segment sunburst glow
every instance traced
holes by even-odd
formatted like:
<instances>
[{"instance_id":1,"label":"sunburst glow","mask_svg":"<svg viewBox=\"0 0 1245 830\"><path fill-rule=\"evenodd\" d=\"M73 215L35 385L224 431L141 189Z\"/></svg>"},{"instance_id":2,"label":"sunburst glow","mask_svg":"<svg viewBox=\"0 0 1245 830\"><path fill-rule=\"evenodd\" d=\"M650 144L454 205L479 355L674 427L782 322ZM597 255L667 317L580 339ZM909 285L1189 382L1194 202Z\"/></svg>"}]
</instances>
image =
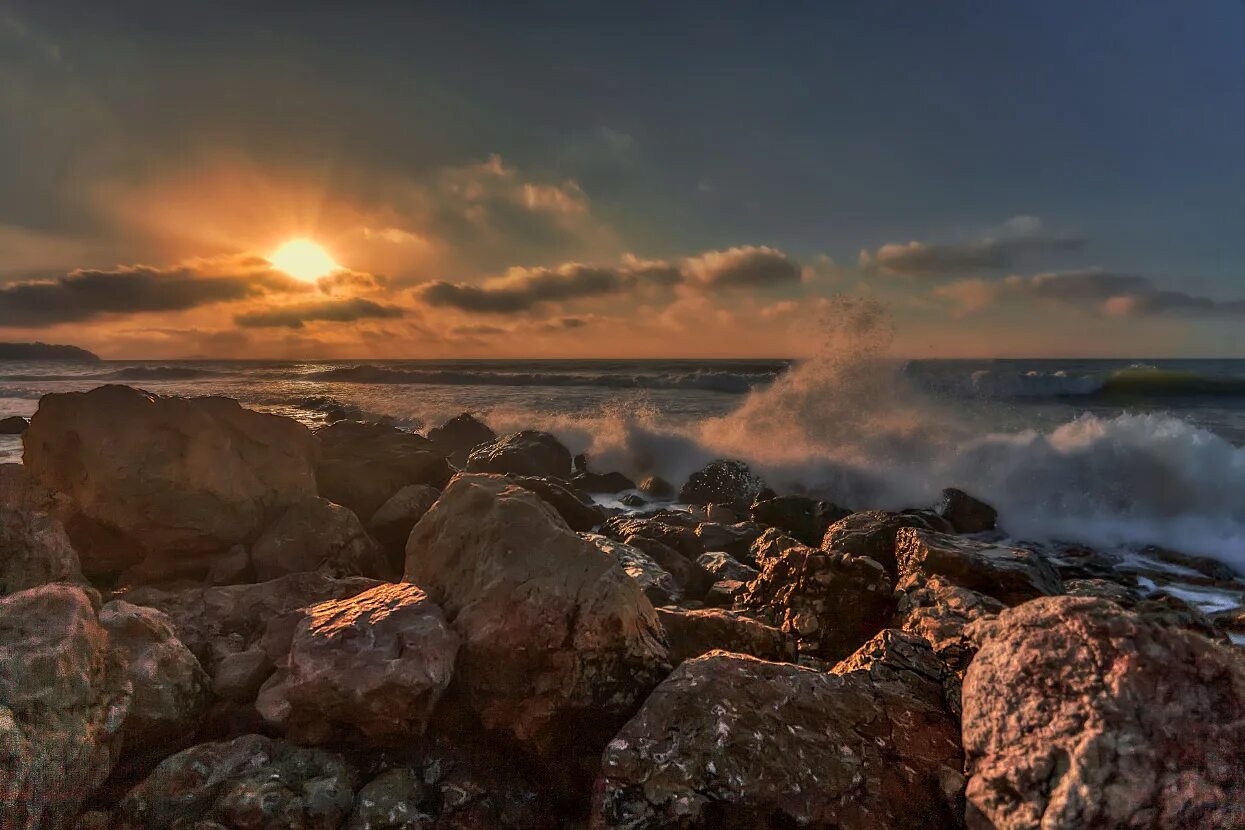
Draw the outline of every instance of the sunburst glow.
<instances>
[{"instance_id":1,"label":"sunburst glow","mask_svg":"<svg viewBox=\"0 0 1245 830\"><path fill-rule=\"evenodd\" d=\"M285 242L270 255L269 260L275 267L298 279L310 281L326 276L340 267L322 246L309 239L301 238Z\"/></svg>"}]
</instances>

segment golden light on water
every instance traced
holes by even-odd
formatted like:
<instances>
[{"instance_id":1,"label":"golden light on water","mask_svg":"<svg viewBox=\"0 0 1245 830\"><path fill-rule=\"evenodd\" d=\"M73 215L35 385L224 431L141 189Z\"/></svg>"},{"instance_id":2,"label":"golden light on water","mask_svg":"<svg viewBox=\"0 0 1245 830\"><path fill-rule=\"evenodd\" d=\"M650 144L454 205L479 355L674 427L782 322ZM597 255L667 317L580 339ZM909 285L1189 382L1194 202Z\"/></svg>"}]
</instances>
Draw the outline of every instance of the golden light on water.
<instances>
[{"instance_id":1,"label":"golden light on water","mask_svg":"<svg viewBox=\"0 0 1245 830\"><path fill-rule=\"evenodd\" d=\"M285 242L270 255L269 260L273 266L298 279L310 281L318 279L331 273L340 267L322 246L309 239L300 238Z\"/></svg>"}]
</instances>

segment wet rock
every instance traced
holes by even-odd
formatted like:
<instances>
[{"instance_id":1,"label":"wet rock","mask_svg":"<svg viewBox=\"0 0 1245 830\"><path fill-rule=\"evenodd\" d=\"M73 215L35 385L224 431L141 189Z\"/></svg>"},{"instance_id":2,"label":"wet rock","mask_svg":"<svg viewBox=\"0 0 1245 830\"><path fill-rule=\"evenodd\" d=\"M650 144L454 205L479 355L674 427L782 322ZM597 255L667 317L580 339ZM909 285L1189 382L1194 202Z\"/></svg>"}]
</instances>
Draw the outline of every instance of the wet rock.
<instances>
[{"instance_id":1,"label":"wet rock","mask_svg":"<svg viewBox=\"0 0 1245 830\"><path fill-rule=\"evenodd\" d=\"M593 530L605 520L605 512L585 494L577 492L553 479L521 476L509 476L511 481L534 492L558 512L572 530L583 532Z\"/></svg>"},{"instance_id":2,"label":"wet rock","mask_svg":"<svg viewBox=\"0 0 1245 830\"><path fill-rule=\"evenodd\" d=\"M141 765L166 756L190 743L206 709L209 697L209 678L191 651L177 638L171 620L160 611L117 600L104 605L99 615L100 624L108 631L111 647L123 664L125 676L133 688L132 703L122 729L124 753L130 765Z\"/></svg>"},{"instance_id":3,"label":"wet rock","mask_svg":"<svg viewBox=\"0 0 1245 830\"><path fill-rule=\"evenodd\" d=\"M346 830L426 830L434 827L434 819L421 810L421 804L426 798L426 789L418 771L404 767L387 770L362 787L356 797L354 810L345 826Z\"/></svg>"},{"instance_id":4,"label":"wet rock","mask_svg":"<svg viewBox=\"0 0 1245 830\"><path fill-rule=\"evenodd\" d=\"M450 630L441 611L417 585L384 584L349 598L322 602L305 608L293 633L287 657L260 692L256 707L265 720L296 742L306 744L363 740L370 745L403 743L423 734L432 712L451 679L460 638Z\"/></svg>"},{"instance_id":5,"label":"wet rock","mask_svg":"<svg viewBox=\"0 0 1245 830\"><path fill-rule=\"evenodd\" d=\"M496 432L469 413L462 413L443 424L428 431L427 436L439 452L446 456L454 466L461 469L466 463L471 452L478 447L496 439Z\"/></svg>"},{"instance_id":6,"label":"wet rock","mask_svg":"<svg viewBox=\"0 0 1245 830\"><path fill-rule=\"evenodd\" d=\"M635 489L637 484L621 472L598 473L589 471L584 471L575 476L572 482L575 486L589 493L614 494Z\"/></svg>"},{"instance_id":7,"label":"wet rock","mask_svg":"<svg viewBox=\"0 0 1245 830\"><path fill-rule=\"evenodd\" d=\"M922 637L930 644L937 656L954 670L962 673L968 666L977 648L967 633L968 626L975 621L999 614L1007 605L987 595L961 587L938 575L933 575L918 581L901 584L897 593L897 605L893 625L905 631Z\"/></svg>"},{"instance_id":8,"label":"wet rock","mask_svg":"<svg viewBox=\"0 0 1245 830\"><path fill-rule=\"evenodd\" d=\"M701 555L697 560L697 564L712 575L714 581L725 580L732 580L744 582L750 582L759 575L759 571L740 562L724 551L712 551Z\"/></svg>"},{"instance_id":9,"label":"wet rock","mask_svg":"<svg viewBox=\"0 0 1245 830\"><path fill-rule=\"evenodd\" d=\"M901 528L912 527L935 531L950 531L950 525L944 520L917 512L895 513L876 511L863 511L853 513L831 525L822 540L821 549L829 551L836 551L857 556L866 556L882 564L894 578L898 573L895 550L896 534Z\"/></svg>"},{"instance_id":10,"label":"wet rock","mask_svg":"<svg viewBox=\"0 0 1245 830\"><path fill-rule=\"evenodd\" d=\"M749 655L765 660L794 662L796 655L795 641L778 629L737 613L719 608L688 610L673 608L658 608L657 613L666 632L672 666L719 649Z\"/></svg>"},{"instance_id":11,"label":"wet rock","mask_svg":"<svg viewBox=\"0 0 1245 830\"><path fill-rule=\"evenodd\" d=\"M1008 605L1013 605L1041 596L1063 593L1063 586L1055 571L1041 554L1030 549L1005 546L910 528L902 528L896 534L896 550L901 588L936 574L957 585L992 597Z\"/></svg>"},{"instance_id":12,"label":"wet rock","mask_svg":"<svg viewBox=\"0 0 1245 830\"><path fill-rule=\"evenodd\" d=\"M28 429L29 423L26 419L20 416L11 416L0 418L0 435L21 435Z\"/></svg>"},{"instance_id":13,"label":"wet rock","mask_svg":"<svg viewBox=\"0 0 1245 830\"><path fill-rule=\"evenodd\" d=\"M375 511L367 523L366 530L380 545L390 563L398 564L396 571L400 573L405 554L405 544L412 528L440 495L440 491L434 487L416 484L403 487Z\"/></svg>"},{"instance_id":14,"label":"wet rock","mask_svg":"<svg viewBox=\"0 0 1245 830\"><path fill-rule=\"evenodd\" d=\"M1240 775L1241 747L1245 745L1245 664L1234 652L1195 635L1150 623L1106 600L1072 597L1036 598L972 628L981 646L965 677L963 731L968 772L969 827L976 828L1077 828L1090 827L1199 828L1240 826L1245 783Z\"/></svg>"},{"instance_id":15,"label":"wet rock","mask_svg":"<svg viewBox=\"0 0 1245 830\"><path fill-rule=\"evenodd\" d=\"M246 735L230 741L201 744L167 758L121 801L113 816L118 830L164 830L168 828L263 828L267 830L332 830L341 826L352 811L357 773L337 754L294 746L259 735Z\"/></svg>"},{"instance_id":16,"label":"wet rock","mask_svg":"<svg viewBox=\"0 0 1245 830\"><path fill-rule=\"evenodd\" d=\"M673 576L681 591L686 597L697 598L702 597L715 580L714 576L698 564L696 560L688 557L665 544L652 538L637 535L625 537L627 544L641 551Z\"/></svg>"},{"instance_id":17,"label":"wet rock","mask_svg":"<svg viewBox=\"0 0 1245 830\"><path fill-rule=\"evenodd\" d=\"M745 511L763 487L763 483L744 462L730 460L715 460L691 475L679 492L678 501L686 504L697 505L713 504L738 505Z\"/></svg>"},{"instance_id":18,"label":"wet rock","mask_svg":"<svg viewBox=\"0 0 1245 830\"><path fill-rule=\"evenodd\" d=\"M749 512L753 522L767 527L776 528L804 544L815 547L820 545L830 525L848 516L852 513L829 502L798 495L789 495L754 501Z\"/></svg>"},{"instance_id":19,"label":"wet rock","mask_svg":"<svg viewBox=\"0 0 1245 830\"><path fill-rule=\"evenodd\" d=\"M761 536L764 529L757 525L747 522L728 525L706 522L698 525L694 531L703 550L722 550L734 556L746 555L755 541Z\"/></svg>"},{"instance_id":20,"label":"wet rock","mask_svg":"<svg viewBox=\"0 0 1245 830\"><path fill-rule=\"evenodd\" d=\"M693 527L682 526L671 524L662 518L653 517L643 518L623 515L609 518L602 526L600 532L605 535L623 541L636 537L653 540L677 551L687 558L694 559L704 552L704 548Z\"/></svg>"},{"instance_id":21,"label":"wet rock","mask_svg":"<svg viewBox=\"0 0 1245 830\"><path fill-rule=\"evenodd\" d=\"M466 468L469 472L493 473L506 475L569 478L572 472L572 460L570 451L550 433L526 430L509 434L476 448L469 457Z\"/></svg>"},{"instance_id":22,"label":"wet rock","mask_svg":"<svg viewBox=\"0 0 1245 830\"><path fill-rule=\"evenodd\" d=\"M637 494L631 493L625 495L620 499L620 503L627 507L636 508L645 506L648 502L641 496Z\"/></svg>"},{"instance_id":23,"label":"wet rock","mask_svg":"<svg viewBox=\"0 0 1245 830\"><path fill-rule=\"evenodd\" d=\"M938 514L951 523L956 533L977 533L992 530L997 526L997 512L994 508L959 489L948 488L943 490L941 500L937 509Z\"/></svg>"},{"instance_id":24,"label":"wet rock","mask_svg":"<svg viewBox=\"0 0 1245 830\"><path fill-rule=\"evenodd\" d=\"M384 558L376 542L369 537L354 511L323 498L307 498L289 507L262 534L251 549L251 562L257 580L268 581L288 574L312 571L322 571L334 576L382 576L387 569Z\"/></svg>"},{"instance_id":25,"label":"wet rock","mask_svg":"<svg viewBox=\"0 0 1245 830\"><path fill-rule=\"evenodd\" d=\"M771 528L762 533L752 544L746 557L741 558L746 562L760 568L764 568L767 562L783 558L789 550L804 547L797 540L777 529Z\"/></svg>"},{"instance_id":26,"label":"wet rock","mask_svg":"<svg viewBox=\"0 0 1245 830\"><path fill-rule=\"evenodd\" d=\"M646 554L638 548L628 545L598 534L582 534L584 538L596 545L599 549L617 561L623 569L640 587L646 598L655 606L670 604L677 604L683 600L683 591L672 575Z\"/></svg>"},{"instance_id":27,"label":"wet rock","mask_svg":"<svg viewBox=\"0 0 1245 830\"><path fill-rule=\"evenodd\" d=\"M182 398L155 396L126 386L104 386L91 391L44 395L25 438L25 463L34 482L62 494L63 520L88 576L111 576L147 557L145 572L153 576L201 578L211 563L197 561L196 554L217 554L255 537L274 510L315 494L314 465L317 452L316 442L306 428L291 419L249 411L227 398Z\"/></svg>"},{"instance_id":28,"label":"wet rock","mask_svg":"<svg viewBox=\"0 0 1245 830\"><path fill-rule=\"evenodd\" d=\"M1066 593L1070 596L1095 597L1109 600L1151 622L1166 626L1184 628L1213 640L1224 640L1223 636L1209 617L1198 608L1184 600L1159 590L1143 592L1119 583L1102 579L1081 579L1064 582Z\"/></svg>"},{"instance_id":29,"label":"wet rock","mask_svg":"<svg viewBox=\"0 0 1245 830\"><path fill-rule=\"evenodd\" d=\"M937 656L926 639L915 634L895 629L884 629L854 653L831 668L835 674L847 674L853 672L865 672L876 686L889 686L895 695L919 698L935 710L944 708L958 718L961 707L961 684L959 675Z\"/></svg>"},{"instance_id":30,"label":"wet rock","mask_svg":"<svg viewBox=\"0 0 1245 830\"><path fill-rule=\"evenodd\" d=\"M639 588L616 561L571 531L556 513L534 494L495 476L459 475L411 533L407 549L406 579L425 588L443 609L463 641L454 682L485 728L504 731L539 752L552 752L561 743L592 747L600 734L600 742L665 672L666 648L660 622Z\"/></svg>"},{"instance_id":31,"label":"wet rock","mask_svg":"<svg viewBox=\"0 0 1245 830\"><path fill-rule=\"evenodd\" d=\"M130 709L131 689L118 656L111 650L107 631L99 623L91 598L80 587L49 583L0 598L0 787L4 808L0 821L5 827L62 829L72 827L83 803L108 778L120 747L122 726Z\"/></svg>"},{"instance_id":32,"label":"wet rock","mask_svg":"<svg viewBox=\"0 0 1245 830\"><path fill-rule=\"evenodd\" d=\"M736 580L723 579L714 583L706 593L703 600L704 605L713 608L732 608L737 600L745 595L749 583Z\"/></svg>"},{"instance_id":33,"label":"wet rock","mask_svg":"<svg viewBox=\"0 0 1245 830\"><path fill-rule=\"evenodd\" d=\"M676 494L675 488L667 481L659 476L647 476L639 483L638 488L640 492L654 499L663 500L673 498Z\"/></svg>"},{"instance_id":34,"label":"wet rock","mask_svg":"<svg viewBox=\"0 0 1245 830\"><path fill-rule=\"evenodd\" d=\"M383 424L342 421L321 428L314 434L321 448L321 458L316 468L316 480L320 496L351 509L365 523L392 496L407 485L420 484L441 487L449 478L452 471L442 452L429 439Z\"/></svg>"},{"instance_id":35,"label":"wet rock","mask_svg":"<svg viewBox=\"0 0 1245 830\"><path fill-rule=\"evenodd\" d=\"M802 827L830 830L834 828L911 828L950 827L958 824L962 755L958 740L959 725L944 707L924 694L925 679L913 677L920 690L911 692L901 677L878 682L866 670L835 675L721 651L684 662L653 693L605 750L592 821L593 828L713 828Z\"/></svg>"},{"instance_id":36,"label":"wet rock","mask_svg":"<svg viewBox=\"0 0 1245 830\"><path fill-rule=\"evenodd\" d=\"M78 558L61 523L50 516L0 506L0 596L53 582L82 582Z\"/></svg>"},{"instance_id":37,"label":"wet rock","mask_svg":"<svg viewBox=\"0 0 1245 830\"><path fill-rule=\"evenodd\" d=\"M893 610L892 582L880 564L870 558L820 550L794 543L778 557L766 559L758 578L751 583L739 602L797 639L801 653L827 660L838 660L848 655L885 626Z\"/></svg>"}]
</instances>

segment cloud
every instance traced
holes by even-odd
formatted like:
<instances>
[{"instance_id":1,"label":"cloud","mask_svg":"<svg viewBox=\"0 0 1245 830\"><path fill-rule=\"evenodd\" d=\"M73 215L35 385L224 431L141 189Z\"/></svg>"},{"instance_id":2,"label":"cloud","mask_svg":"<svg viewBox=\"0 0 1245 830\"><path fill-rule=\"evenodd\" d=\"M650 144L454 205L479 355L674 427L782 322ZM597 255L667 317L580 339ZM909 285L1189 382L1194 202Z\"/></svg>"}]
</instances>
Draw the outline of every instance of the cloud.
<instances>
[{"instance_id":1,"label":"cloud","mask_svg":"<svg viewBox=\"0 0 1245 830\"><path fill-rule=\"evenodd\" d=\"M618 294L628 290L669 288L680 285L702 290L748 288L771 288L801 282L804 269L782 252L774 248L746 246L720 251L709 251L674 264L663 260L646 260L627 254L616 267L568 263L549 268L512 268L504 275L479 285L433 281L414 287L415 296L428 305L453 308L470 312L506 314L528 311L542 304Z\"/></svg>"},{"instance_id":2,"label":"cloud","mask_svg":"<svg viewBox=\"0 0 1245 830\"><path fill-rule=\"evenodd\" d=\"M996 281L973 279L957 281L935 289L933 295L952 301L959 314L975 313L1006 301L1023 300L1052 302L1109 316L1134 317L1169 315L1231 316L1245 315L1245 300L1223 301L1183 292L1159 289L1149 277L1094 269L1048 272L1028 277L1012 276Z\"/></svg>"},{"instance_id":3,"label":"cloud","mask_svg":"<svg viewBox=\"0 0 1245 830\"><path fill-rule=\"evenodd\" d=\"M1085 245L1082 238L1045 233L1039 220L1035 217L1023 216L1013 218L1004 224L1004 236L986 238L961 244L934 244L916 241L885 244L873 251L861 250L857 263L862 270L897 276L925 277L1007 270L1026 258L1079 250Z\"/></svg>"},{"instance_id":4,"label":"cloud","mask_svg":"<svg viewBox=\"0 0 1245 830\"><path fill-rule=\"evenodd\" d=\"M240 326L248 328L303 328L306 322L351 322L366 319L394 318L403 316L403 309L390 305L383 305L364 298L352 298L343 300L329 300L295 304L264 311L252 312L236 315L233 320Z\"/></svg>"},{"instance_id":5,"label":"cloud","mask_svg":"<svg viewBox=\"0 0 1245 830\"><path fill-rule=\"evenodd\" d=\"M268 262L258 257L228 257L192 261L170 268L159 268L143 265L123 266L111 270L79 269L56 279L16 282L0 287L0 326L27 328L90 320L106 315L182 311L216 303L242 300L266 295L299 293L314 290L313 286L274 270Z\"/></svg>"}]
</instances>

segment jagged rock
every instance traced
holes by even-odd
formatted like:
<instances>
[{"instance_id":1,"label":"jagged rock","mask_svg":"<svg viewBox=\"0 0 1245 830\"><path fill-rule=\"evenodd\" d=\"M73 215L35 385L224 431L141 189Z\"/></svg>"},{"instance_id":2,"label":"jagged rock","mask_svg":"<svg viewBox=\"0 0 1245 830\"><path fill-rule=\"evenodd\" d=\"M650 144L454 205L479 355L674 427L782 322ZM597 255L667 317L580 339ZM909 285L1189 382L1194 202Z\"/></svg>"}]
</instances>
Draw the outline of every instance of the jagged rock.
<instances>
[{"instance_id":1,"label":"jagged rock","mask_svg":"<svg viewBox=\"0 0 1245 830\"><path fill-rule=\"evenodd\" d=\"M379 584L374 580L358 577L336 579L322 573L310 572L293 574L258 584L170 589L144 587L131 590L124 597L130 603L156 608L168 615L180 640L189 648L209 674L215 676L218 664L225 656L245 651L258 645L267 628L284 625L291 630L300 618L291 614L306 606L326 600L354 596Z\"/></svg>"},{"instance_id":2,"label":"jagged rock","mask_svg":"<svg viewBox=\"0 0 1245 830\"><path fill-rule=\"evenodd\" d=\"M412 528L439 497L440 491L430 485L416 485L404 486L375 511L367 523L366 530L380 544L388 559L402 564L405 554L405 544Z\"/></svg>"},{"instance_id":3,"label":"jagged rock","mask_svg":"<svg viewBox=\"0 0 1245 830\"><path fill-rule=\"evenodd\" d=\"M850 656L836 664L831 670L836 674L846 674L852 672L867 672L874 684L891 686L897 695L906 695L923 698L934 709L944 707L958 719L961 708L961 683L959 675L937 656L926 639L918 635L896 629L884 629Z\"/></svg>"},{"instance_id":4,"label":"jagged rock","mask_svg":"<svg viewBox=\"0 0 1245 830\"><path fill-rule=\"evenodd\" d=\"M752 544L747 555L741 558L747 563L753 565L759 569L765 567L767 563L784 557L789 550L804 547L799 541L775 528L771 528L762 533Z\"/></svg>"},{"instance_id":5,"label":"jagged rock","mask_svg":"<svg viewBox=\"0 0 1245 830\"><path fill-rule=\"evenodd\" d=\"M671 663L675 665L715 650L721 650L750 655L764 660L793 662L796 658L795 641L778 629L737 613L719 608L692 610L672 608L657 608L657 614L666 632Z\"/></svg>"},{"instance_id":6,"label":"jagged rock","mask_svg":"<svg viewBox=\"0 0 1245 830\"><path fill-rule=\"evenodd\" d=\"M884 627L893 610L892 582L880 564L866 557L824 551L794 543L777 557L766 559L759 577L750 584L739 602L797 639L800 653L826 660L838 660L848 655Z\"/></svg>"},{"instance_id":7,"label":"jagged rock","mask_svg":"<svg viewBox=\"0 0 1245 830\"><path fill-rule=\"evenodd\" d=\"M672 575L640 549L597 534L580 534L612 558L616 560L626 573L639 585L645 596L654 606L679 603L683 597L681 588Z\"/></svg>"},{"instance_id":8,"label":"jagged rock","mask_svg":"<svg viewBox=\"0 0 1245 830\"><path fill-rule=\"evenodd\" d=\"M750 516L753 522L769 527L776 528L804 544L815 547L820 545L830 525L848 516L851 512L825 501L797 495L788 495L755 501L750 508Z\"/></svg>"},{"instance_id":9,"label":"jagged rock","mask_svg":"<svg viewBox=\"0 0 1245 830\"><path fill-rule=\"evenodd\" d=\"M732 608L736 601L746 593L749 584L741 581L723 579L714 583L706 593L703 600L705 606L713 608Z\"/></svg>"},{"instance_id":10,"label":"jagged rock","mask_svg":"<svg viewBox=\"0 0 1245 830\"><path fill-rule=\"evenodd\" d=\"M764 529L757 525L746 522L729 525L708 522L697 525L695 532L703 550L722 550L734 556L746 555L755 541L762 535Z\"/></svg>"},{"instance_id":11,"label":"jagged rock","mask_svg":"<svg viewBox=\"0 0 1245 830\"><path fill-rule=\"evenodd\" d=\"M84 801L105 781L111 771L121 744L121 730L131 706L131 689L118 656L111 650L107 631L100 624L91 598L80 587L49 583L0 598L0 797L3 803L0 825L6 828L44 828L62 830L72 827Z\"/></svg>"},{"instance_id":12,"label":"jagged rock","mask_svg":"<svg viewBox=\"0 0 1245 830\"><path fill-rule=\"evenodd\" d=\"M1063 593L1063 587L1058 575L1042 555L1030 549L1010 547L910 528L902 528L896 534L896 549L901 589L912 583L918 583L933 575L938 575L957 585L992 597L1008 605L1014 605L1036 597Z\"/></svg>"},{"instance_id":13,"label":"jagged rock","mask_svg":"<svg viewBox=\"0 0 1245 830\"><path fill-rule=\"evenodd\" d=\"M951 531L950 524L936 516L928 515L915 511L896 513L876 511L863 511L850 514L829 527L820 545L823 550L840 552L858 556L866 556L882 564L893 578L898 574L895 549L897 532L902 528L911 527L935 531Z\"/></svg>"},{"instance_id":14,"label":"jagged rock","mask_svg":"<svg viewBox=\"0 0 1245 830\"><path fill-rule=\"evenodd\" d=\"M696 561L698 565L712 575L714 581L727 580L750 582L760 574L758 570L742 563L724 551L712 551L701 555Z\"/></svg>"},{"instance_id":15,"label":"jagged rock","mask_svg":"<svg viewBox=\"0 0 1245 830\"><path fill-rule=\"evenodd\" d=\"M620 499L620 503L626 507L637 508L645 506L649 502L643 497L634 493L630 493L625 495Z\"/></svg>"},{"instance_id":16,"label":"jagged rock","mask_svg":"<svg viewBox=\"0 0 1245 830\"><path fill-rule=\"evenodd\" d=\"M550 433L526 430L503 436L472 451L465 468L470 472L523 476L548 477L568 479L572 472L572 460L570 451Z\"/></svg>"},{"instance_id":17,"label":"jagged rock","mask_svg":"<svg viewBox=\"0 0 1245 830\"><path fill-rule=\"evenodd\" d=\"M407 549L406 579L425 588L444 610L463 640L454 682L485 728L506 731L538 751L550 752L561 740L592 747L596 735L605 736L664 673L667 653L662 630L653 608L621 566L590 542L572 533L559 516L533 493L494 476L459 475L411 533Z\"/></svg>"},{"instance_id":18,"label":"jagged rock","mask_svg":"<svg viewBox=\"0 0 1245 830\"><path fill-rule=\"evenodd\" d=\"M925 679L912 674L910 683L898 676L877 682L868 670L835 675L720 651L682 663L651 695L605 750L592 820L592 828L676 828L680 830L806 827L814 830L953 827L958 825L962 756L955 717L926 694Z\"/></svg>"},{"instance_id":19,"label":"jagged rock","mask_svg":"<svg viewBox=\"0 0 1245 830\"><path fill-rule=\"evenodd\" d=\"M357 773L337 754L294 746L259 735L246 735L229 741L201 744L167 758L120 802L113 817L117 830L190 830L194 828L262 828L266 830L332 830L341 826L351 812Z\"/></svg>"},{"instance_id":20,"label":"jagged rock","mask_svg":"<svg viewBox=\"0 0 1245 830\"><path fill-rule=\"evenodd\" d=\"M53 582L82 582L78 557L61 523L51 516L0 506L0 596Z\"/></svg>"},{"instance_id":21,"label":"jagged rock","mask_svg":"<svg viewBox=\"0 0 1245 830\"><path fill-rule=\"evenodd\" d=\"M965 675L963 694L963 734L968 773L969 828L1084 828L1089 827L1196 828L1241 827L1245 780L1240 774L1245 736L1245 663L1233 651L1186 632L1147 622L1106 600L1074 597L1037 598L972 627L981 647Z\"/></svg>"},{"instance_id":22,"label":"jagged rock","mask_svg":"<svg viewBox=\"0 0 1245 830\"><path fill-rule=\"evenodd\" d=\"M956 671L961 672L966 669L977 649L966 633L969 625L976 621L999 613L1006 607L1004 603L983 594L956 585L936 574L918 582L901 585L897 593L897 605L893 625L907 632L920 636L929 642L937 656Z\"/></svg>"},{"instance_id":23,"label":"jagged rock","mask_svg":"<svg viewBox=\"0 0 1245 830\"><path fill-rule=\"evenodd\" d=\"M126 677L133 689L132 703L122 729L124 753L129 764L143 764L166 756L191 742L208 704L210 679L193 654L177 637L171 620L158 610L117 600L104 605L99 615L100 624L108 631L111 647L121 660Z\"/></svg>"},{"instance_id":24,"label":"jagged rock","mask_svg":"<svg viewBox=\"0 0 1245 830\"><path fill-rule=\"evenodd\" d=\"M589 471L584 471L575 476L572 481L575 486L589 493L614 494L635 489L637 484L621 472L597 473Z\"/></svg>"},{"instance_id":25,"label":"jagged rock","mask_svg":"<svg viewBox=\"0 0 1245 830\"><path fill-rule=\"evenodd\" d=\"M678 501L686 504L701 505L707 504L740 505L745 511L763 487L763 483L743 462L721 459L712 462L690 476L679 492Z\"/></svg>"},{"instance_id":26,"label":"jagged rock","mask_svg":"<svg viewBox=\"0 0 1245 830\"><path fill-rule=\"evenodd\" d=\"M465 465L470 454L474 449L496 439L496 432L469 413L462 413L438 427L429 430L427 434L428 439L456 468L461 468Z\"/></svg>"},{"instance_id":27,"label":"jagged rock","mask_svg":"<svg viewBox=\"0 0 1245 830\"><path fill-rule=\"evenodd\" d=\"M395 744L423 735L432 712L451 679L460 641L438 608L417 585L405 584L384 584L347 599L325 601L301 610L301 619L293 631L287 657L260 692L256 707L265 720L295 742L315 744L361 738L368 743Z\"/></svg>"},{"instance_id":28,"label":"jagged rock","mask_svg":"<svg viewBox=\"0 0 1245 830\"><path fill-rule=\"evenodd\" d=\"M407 485L420 484L441 487L453 473L444 455L429 439L383 424L342 421L320 428L315 434L321 449L321 459L314 472L320 496L352 509L364 523L392 496Z\"/></svg>"},{"instance_id":29,"label":"jagged rock","mask_svg":"<svg viewBox=\"0 0 1245 830\"><path fill-rule=\"evenodd\" d=\"M507 476L513 482L534 492L558 512L572 530L583 532L593 530L605 520L605 512L585 494L581 494L552 479L526 476Z\"/></svg>"},{"instance_id":30,"label":"jagged rock","mask_svg":"<svg viewBox=\"0 0 1245 830\"><path fill-rule=\"evenodd\" d=\"M681 593L688 597L699 598L708 590L715 580L714 576L698 564L696 560L689 557L655 539L637 535L627 537L625 543L641 551L673 576L680 589Z\"/></svg>"},{"instance_id":31,"label":"jagged rock","mask_svg":"<svg viewBox=\"0 0 1245 830\"><path fill-rule=\"evenodd\" d=\"M1116 582L1102 579L1081 579L1064 581L1065 592L1071 596L1095 597L1112 600L1122 607L1135 613L1144 619L1161 625L1184 628L1213 640L1224 640L1223 636L1211 619L1197 607L1160 589L1143 594L1139 591Z\"/></svg>"},{"instance_id":32,"label":"jagged rock","mask_svg":"<svg viewBox=\"0 0 1245 830\"><path fill-rule=\"evenodd\" d=\"M62 517L88 577L109 577L146 558L144 572L155 578L200 577L212 564L195 556L217 554L255 537L273 511L315 493L314 464L318 447L307 429L293 420L246 410L232 399L161 397L123 386L104 386L91 391L44 395L25 438L25 464L35 482L63 495Z\"/></svg>"},{"instance_id":33,"label":"jagged rock","mask_svg":"<svg viewBox=\"0 0 1245 830\"><path fill-rule=\"evenodd\" d=\"M957 533L977 533L992 530L997 526L997 512L994 508L959 489L947 488L942 491L942 498L937 510L938 514L948 521Z\"/></svg>"},{"instance_id":34,"label":"jagged rock","mask_svg":"<svg viewBox=\"0 0 1245 830\"><path fill-rule=\"evenodd\" d=\"M659 476L647 476L639 483L638 488L640 492L652 498L662 500L673 498L677 494L672 484Z\"/></svg>"},{"instance_id":35,"label":"jagged rock","mask_svg":"<svg viewBox=\"0 0 1245 830\"><path fill-rule=\"evenodd\" d=\"M387 770L362 787L356 797L354 810L345 826L345 830L432 830L434 822L433 818L421 810L421 804L426 798L426 789L418 771L405 767Z\"/></svg>"},{"instance_id":36,"label":"jagged rock","mask_svg":"<svg viewBox=\"0 0 1245 830\"><path fill-rule=\"evenodd\" d=\"M28 429L29 423L26 419L20 416L9 416L0 419L0 435L21 435Z\"/></svg>"},{"instance_id":37,"label":"jagged rock","mask_svg":"<svg viewBox=\"0 0 1245 830\"><path fill-rule=\"evenodd\" d=\"M355 513L351 510L322 498L313 497L299 501L288 508L263 533L252 547L250 556L256 579L266 582L288 574L312 571L323 571L335 576L363 575L377 577L384 575L387 570L383 555L376 542L369 537Z\"/></svg>"},{"instance_id":38,"label":"jagged rock","mask_svg":"<svg viewBox=\"0 0 1245 830\"><path fill-rule=\"evenodd\" d=\"M600 532L605 535L623 541L637 537L653 540L677 551L685 557L693 560L706 551L694 529L694 525L690 527L670 524L665 516L642 518L623 515L612 517L603 524Z\"/></svg>"}]
</instances>

